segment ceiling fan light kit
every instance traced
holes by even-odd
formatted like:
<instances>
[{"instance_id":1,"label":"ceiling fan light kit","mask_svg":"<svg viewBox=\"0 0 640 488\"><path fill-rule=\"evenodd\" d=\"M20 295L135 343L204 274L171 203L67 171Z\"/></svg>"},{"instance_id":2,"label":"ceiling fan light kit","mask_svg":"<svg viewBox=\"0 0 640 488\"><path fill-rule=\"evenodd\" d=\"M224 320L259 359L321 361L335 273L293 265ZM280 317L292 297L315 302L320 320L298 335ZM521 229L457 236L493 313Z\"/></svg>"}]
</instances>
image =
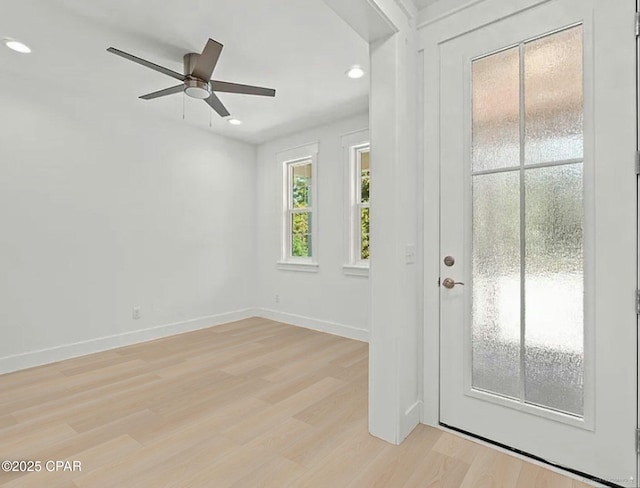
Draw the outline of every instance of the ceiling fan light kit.
<instances>
[{"instance_id":1,"label":"ceiling fan light kit","mask_svg":"<svg viewBox=\"0 0 640 488\"><path fill-rule=\"evenodd\" d=\"M227 82L211 80L212 74L217 64L224 45L209 39L202 53L187 53L183 58L183 74L179 73L112 47L108 48L107 51L146 67L167 75L182 82L182 84L144 95L139 98L146 100L150 100L182 92L191 98L203 100L222 117L229 117L230 113L214 92L221 92L274 97L277 92L273 89Z\"/></svg>"},{"instance_id":2,"label":"ceiling fan light kit","mask_svg":"<svg viewBox=\"0 0 640 488\"><path fill-rule=\"evenodd\" d=\"M208 99L211 95L211 89L209 83L204 82L200 80L194 79L187 79L184 83L184 91L186 95L192 98L199 99Z\"/></svg>"}]
</instances>

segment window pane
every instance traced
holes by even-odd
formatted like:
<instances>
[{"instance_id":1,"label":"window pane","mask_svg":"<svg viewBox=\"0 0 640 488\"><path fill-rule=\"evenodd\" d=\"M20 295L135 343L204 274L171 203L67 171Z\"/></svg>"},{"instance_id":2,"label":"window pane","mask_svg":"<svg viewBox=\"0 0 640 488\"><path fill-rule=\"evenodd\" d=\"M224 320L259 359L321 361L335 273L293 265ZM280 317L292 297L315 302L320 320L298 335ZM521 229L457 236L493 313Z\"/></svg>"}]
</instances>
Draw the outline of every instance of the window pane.
<instances>
[{"instance_id":1,"label":"window pane","mask_svg":"<svg viewBox=\"0 0 640 488\"><path fill-rule=\"evenodd\" d=\"M528 170L525 174L526 201L525 306L526 313L525 344L525 401L580 415L583 413L583 310L584 294L583 279L583 194L582 163Z\"/></svg>"},{"instance_id":2,"label":"window pane","mask_svg":"<svg viewBox=\"0 0 640 488\"><path fill-rule=\"evenodd\" d=\"M292 231L291 240L291 252L293 257L312 257L312 251L311 228L312 221L311 212L305 212L303 213L295 213L291 215L291 227Z\"/></svg>"},{"instance_id":3,"label":"window pane","mask_svg":"<svg viewBox=\"0 0 640 488\"><path fill-rule=\"evenodd\" d=\"M369 246L370 224L370 213L368 207L360 208L360 219L361 239L361 243L360 258L363 260L369 259Z\"/></svg>"},{"instance_id":4,"label":"window pane","mask_svg":"<svg viewBox=\"0 0 640 488\"><path fill-rule=\"evenodd\" d=\"M472 167L475 171L507 167L518 166L520 161L519 90L519 49L515 47L477 60L472 63Z\"/></svg>"},{"instance_id":5,"label":"window pane","mask_svg":"<svg viewBox=\"0 0 640 488\"><path fill-rule=\"evenodd\" d=\"M299 164L292 166L291 172L292 200L293 208L305 208L312 205L311 195L312 173L312 165L310 162L305 164Z\"/></svg>"},{"instance_id":6,"label":"window pane","mask_svg":"<svg viewBox=\"0 0 640 488\"><path fill-rule=\"evenodd\" d=\"M369 201L370 172L370 153L368 150L360 152L360 163L361 172L360 176L361 182L361 203L368 203Z\"/></svg>"},{"instance_id":7,"label":"window pane","mask_svg":"<svg viewBox=\"0 0 640 488\"><path fill-rule=\"evenodd\" d=\"M525 77L525 108L526 115L525 162L530 164L583 158L583 78L582 55L582 27L578 26L537 40L526 44L524 53Z\"/></svg>"},{"instance_id":8,"label":"window pane","mask_svg":"<svg viewBox=\"0 0 640 488\"><path fill-rule=\"evenodd\" d=\"M472 304L472 384L475 388L515 398L520 397L520 291L521 287L520 268L520 179L518 171L474 176L473 183Z\"/></svg>"}]
</instances>

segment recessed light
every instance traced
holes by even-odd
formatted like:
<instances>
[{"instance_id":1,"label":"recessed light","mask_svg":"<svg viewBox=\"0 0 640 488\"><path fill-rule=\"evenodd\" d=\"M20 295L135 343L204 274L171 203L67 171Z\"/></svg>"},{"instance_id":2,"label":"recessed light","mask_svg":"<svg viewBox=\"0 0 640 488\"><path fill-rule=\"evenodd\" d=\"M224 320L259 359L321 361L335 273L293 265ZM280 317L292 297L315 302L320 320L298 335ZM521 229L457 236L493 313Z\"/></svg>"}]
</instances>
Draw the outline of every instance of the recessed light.
<instances>
[{"instance_id":1,"label":"recessed light","mask_svg":"<svg viewBox=\"0 0 640 488\"><path fill-rule=\"evenodd\" d=\"M229 120L228 118L228 123L232 125L241 125L242 123L242 121L238 119L234 118L230 118Z\"/></svg>"},{"instance_id":2,"label":"recessed light","mask_svg":"<svg viewBox=\"0 0 640 488\"><path fill-rule=\"evenodd\" d=\"M356 79L362 78L364 76L365 72L364 68L358 65L353 65L346 73L349 78Z\"/></svg>"},{"instance_id":3,"label":"recessed light","mask_svg":"<svg viewBox=\"0 0 640 488\"><path fill-rule=\"evenodd\" d=\"M26 45L14 39L3 39L4 44L10 49L17 52L27 54L27 53L31 53L31 49Z\"/></svg>"}]
</instances>

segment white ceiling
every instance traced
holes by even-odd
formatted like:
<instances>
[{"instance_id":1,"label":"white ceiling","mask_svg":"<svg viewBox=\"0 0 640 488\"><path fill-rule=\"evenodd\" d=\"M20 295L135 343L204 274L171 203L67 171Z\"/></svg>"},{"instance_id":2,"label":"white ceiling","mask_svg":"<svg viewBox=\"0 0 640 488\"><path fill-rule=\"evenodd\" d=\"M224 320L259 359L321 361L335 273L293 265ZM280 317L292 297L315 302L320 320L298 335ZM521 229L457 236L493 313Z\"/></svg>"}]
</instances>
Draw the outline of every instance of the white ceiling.
<instances>
[{"instance_id":1,"label":"white ceiling","mask_svg":"<svg viewBox=\"0 0 640 488\"><path fill-rule=\"evenodd\" d=\"M0 19L0 37L18 38L32 47L33 53L25 57L0 47L0 76L35 77L43 80L53 96L60 90L72 86L107 103L115 97L133 104L142 104L156 115L183 120L183 94L150 101L138 100L139 95L175 85L175 80L106 52L107 47L112 46L182 73L182 56L187 52L200 52L209 36L225 45L213 78L222 80L277 88L276 99L230 94L219 95L233 116L243 120L243 126L233 127L213 113L213 131L251 142L258 143L289 132L351 115L367 110L369 79L351 80L344 75L348 67L356 63L368 67L368 45L320 0L193 0L189 2L137 0L21 0L3 4ZM208 129L210 110L204 102L187 98L184 102L185 120L195 126Z\"/></svg>"}]
</instances>

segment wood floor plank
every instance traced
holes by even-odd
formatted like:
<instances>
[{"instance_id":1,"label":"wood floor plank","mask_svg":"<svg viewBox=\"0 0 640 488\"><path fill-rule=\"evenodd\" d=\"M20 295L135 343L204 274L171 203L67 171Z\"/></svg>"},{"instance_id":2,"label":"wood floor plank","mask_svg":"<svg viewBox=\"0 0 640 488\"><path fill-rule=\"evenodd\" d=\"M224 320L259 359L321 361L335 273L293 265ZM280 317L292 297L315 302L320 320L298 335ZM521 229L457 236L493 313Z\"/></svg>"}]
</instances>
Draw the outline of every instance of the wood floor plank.
<instances>
[{"instance_id":1,"label":"wood floor plank","mask_svg":"<svg viewBox=\"0 0 640 488\"><path fill-rule=\"evenodd\" d=\"M304 474L305 468L285 458L278 456L268 463L262 464L255 469L232 484L230 488L282 488L292 481L297 479Z\"/></svg>"},{"instance_id":2,"label":"wood floor plank","mask_svg":"<svg viewBox=\"0 0 640 488\"><path fill-rule=\"evenodd\" d=\"M319 463L310 469L299 478L291 482L288 486L297 488L320 487L347 486L358 473L353 467L360 469L364 466L369 466L373 460L386 446L385 442L370 435L365 431L360 431L348 437L345 441L337 445L331 453Z\"/></svg>"},{"instance_id":3,"label":"wood floor plank","mask_svg":"<svg viewBox=\"0 0 640 488\"><path fill-rule=\"evenodd\" d=\"M418 464L404 486L407 488L429 488L433 487L444 488L460 488L466 479L470 466L460 459L442 454L438 451L432 450L423 458L422 462ZM493 484L483 485L478 483L477 488L493 488ZM475 481L485 482L482 479L471 479Z\"/></svg>"},{"instance_id":4,"label":"wood floor plank","mask_svg":"<svg viewBox=\"0 0 640 488\"><path fill-rule=\"evenodd\" d=\"M423 463L435 443L442 434L440 430L425 428L418 426L400 446L387 444L379 455L374 458L368 468L362 470L349 484L347 488L383 488L397 486L405 486L417 465Z\"/></svg>"},{"instance_id":5,"label":"wood floor plank","mask_svg":"<svg viewBox=\"0 0 640 488\"><path fill-rule=\"evenodd\" d=\"M399 447L384 442L368 434L368 347L364 343L259 318L253 318L0 376L0 459L68 459L82 461L82 472L40 473L0 473L0 488L101 488L124 487L149 488L252 488L256 487L381 488L586 488L586 484L444 430L419 425Z\"/></svg>"},{"instance_id":6,"label":"wood floor plank","mask_svg":"<svg viewBox=\"0 0 640 488\"><path fill-rule=\"evenodd\" d=\"M140 442L146 445L158 442L165 442L169 438L180 432L193 432L196 439L200 436L208 436L217 434L227 427L236 423L239 419L263 410L269 405L264 402L248 396L229 403L214 410L202 411L186 411L170 416L159 415L154 422L131 430L131 436Z\"/></svg>"},{"instance_id":7,"label":"wood floor plank","mask_svg":"<svg viewBox=\"0 0 640 488\"><path fill-rule=\"evenodd\" d=\"M294 415L316 401L320 398L340 388L344 383L333 378L328 377L300 391L294 395L262 411L255 412L226 429L222 432L225 436L233 439L240 443L244 443L252 438L265 432L271 428L274 423L282 421Z\"/></svg>"},{"instance_id":8,"label":"wood floor plank","mask_svg":"<svg viewBox=\"0 0 640 488\"><path fill-rule=\"evenodd\" d=\"M58 395L50 395L33 404L25 407L13 413L14 417L22 424L63 421L74 419L76 414L84 412L103 402L105 398L112 398L117 395L124 394L151 383L157 383L160 379L156 376L148 374L98 385L94 388L89 388L85 391L71 392L61 388Z\"/></svg>"},{"instance_id":9,"label":"wood floor plank","mask_svg":"<svg viewBox=\"0 0 640 488\"><path fill-rule=\"evenodd\" d=\"M82 458L81 471L48 471L45 466L43 470L37 473L31 473L10 483L1 486L8 488L61 488L72 485L73 479L83 473L89 473L99 466L134 455L142 446L127 435L122 435L80 451L68 456L58 453L49 453L43 456L36 454L43 462L47 459L52 460Z\"/></svg>"},{"instance_id":10,"label":"wood floor plank","mask_svg":"<svg viewBox=\"0 0 640 488\"><path fill-rule=\"evenodd\" d=\"M16 419L13 415L8 414L6 415L0 416L0 429L6 428L10 426L16 425L18 423Z\"/></svg>"},{"instance_id":11,"label":"wood floor plank","mask_svg":"<svg viewBox=\"0 0 640 488\"><path fill-rule=\"evenodd\" d=\"M500 488L512 488L517 485L523 463L521 460L493 449L481 449L475 457L463 481L460 485L460 488L481 488L485 487Z\"/></svg>"},{"instance_id":12,"label":"wood floor plank","mask_svg":"<svg viewBox=\"0 0 640 488\"><path fill-rule=\"evenodd\" d=\"M558 488L572 488L573 480L570 479L548 470L542 470L536 465L529 463L525 463L522 467L519 478L517 488L547 488L551 487Z\"/></svg>"},{"instance_id":13,"label":"wood floor plank","mask_svg":"<svg viewBox=\"0 0 640 488\"><path fill-rule=\"evenodd\" d=\"M468 464L472 463L477 453L481 450L481 446L477 443L455 434L448 432L444 432L437 441L433 448L436 451L447 456L462 460Z\"/></svg>"}]
</instances>

